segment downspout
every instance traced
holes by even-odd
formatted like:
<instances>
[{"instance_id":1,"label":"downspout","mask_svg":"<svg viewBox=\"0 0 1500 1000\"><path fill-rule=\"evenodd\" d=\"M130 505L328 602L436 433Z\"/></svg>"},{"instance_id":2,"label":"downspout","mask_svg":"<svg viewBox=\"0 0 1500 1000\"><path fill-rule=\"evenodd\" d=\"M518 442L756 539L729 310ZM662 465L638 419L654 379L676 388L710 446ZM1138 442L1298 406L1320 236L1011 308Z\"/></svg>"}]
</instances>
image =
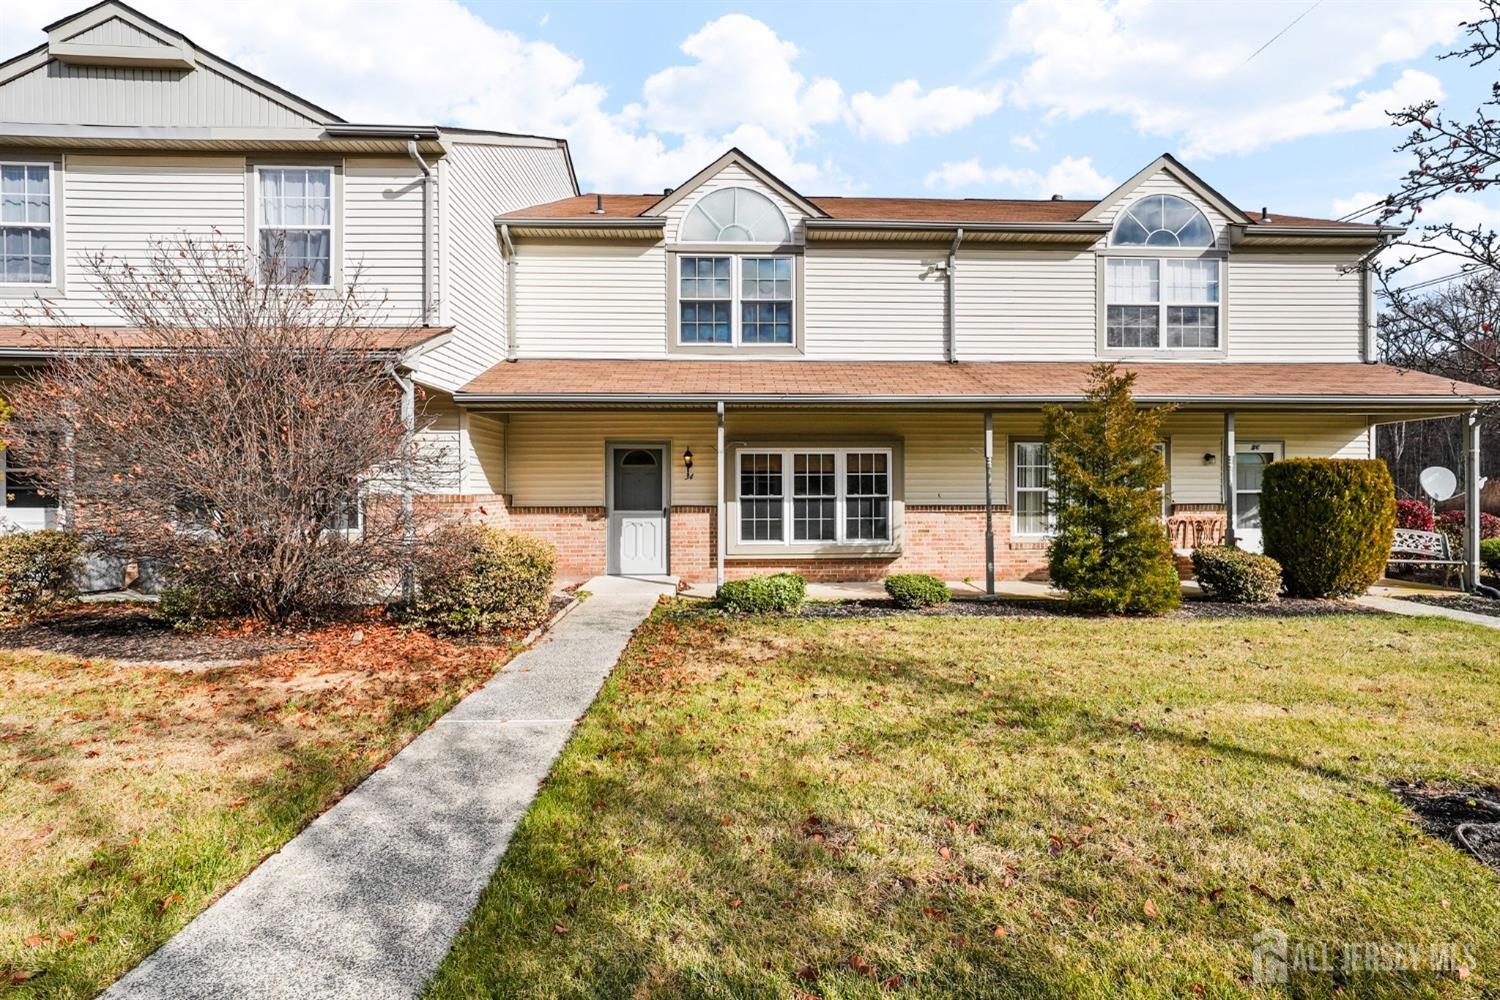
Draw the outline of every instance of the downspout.
<instances>
[{"instance_id":1,"label":"downspout","mask_svg":"<svg viewBox=\"0 0 1500 1000\"><path fill-rule=\"evenodd\" d=\"M422 301L421 305L422 323L423 327L432 326L433 250L432 217L433 190L436 179L431 167L421 156L415 140L408 140L407 145L408 155L421 171L423 175L422 190Z\"/></svg>"},{"instance_id":2,"label":"downspout","mask_svg":"<svg viewBox=\"0 0 1500 1000\"><path fill-rule=\"evenodd\" d=\"M514 312L515 264L515 251L508 224L501 224L500 229L501 250L504 261L504 289L505 293L504 320L506 344L506 361L513 362L517 360L518 350L515 329Z\"/></svg>"},{"instance_id":3,"label":"downspout","mask_svg":"<svg viewBox=\"0 0 1500 1000\"><path fill-rule=\"evenodd\" d=\"M1377 347L1378 317L1376 306L1375 282L1373 272L1375 259L1390 243L1393 237L1387 236L1382 238L1380 244L1359 259L1358 265L1360 270L1361 290L1362 333L1361 350L1363 361L1369 365L1377 362Z\"/></svg>"},{"instance_id":4,"label":"downspout","mask_svg":"<svg viewBox=\"0 0 1500 1000\"><path fill-rule=\"evenodd\" d=\"M950 364L958 361L956 326L956 267L957 251L964 238L964 229L957 228L947 255L946 271L946 359Z\"/></svg>"}]
</instances>

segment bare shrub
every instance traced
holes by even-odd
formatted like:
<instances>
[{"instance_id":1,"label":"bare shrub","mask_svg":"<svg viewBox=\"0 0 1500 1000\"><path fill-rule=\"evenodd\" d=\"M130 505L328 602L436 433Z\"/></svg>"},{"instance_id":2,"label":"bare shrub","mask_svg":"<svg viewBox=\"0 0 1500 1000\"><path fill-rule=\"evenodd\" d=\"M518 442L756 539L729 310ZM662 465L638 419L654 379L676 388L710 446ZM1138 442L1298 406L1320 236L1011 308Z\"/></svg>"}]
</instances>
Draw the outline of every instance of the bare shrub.
<instances>
[{"instance_id":1,"label":"bare shrub","mask_svg":"<svg viewBox=\"0 0 1500 1000\"><path fill-rule=\"evenodd\" d=\"M211 592L242 612L273 620L343 602L370 599L409 569L437 508L403 503L404 490L439 478L449 458L420 447L404 421L393 351L373 349L393 339L380 322L385 303L362 294L355 274L336 290L265 280L289 272L231 240L181 238L156 243L142 264L95 257L88 268L127 328L59 328L68 321L44 305L39 337L51 337L62 356L27 379L15 394L8 435L17 441L42 487L56 494L91 550L158 562L169 580Z\"/></svg>"}]
</instances>

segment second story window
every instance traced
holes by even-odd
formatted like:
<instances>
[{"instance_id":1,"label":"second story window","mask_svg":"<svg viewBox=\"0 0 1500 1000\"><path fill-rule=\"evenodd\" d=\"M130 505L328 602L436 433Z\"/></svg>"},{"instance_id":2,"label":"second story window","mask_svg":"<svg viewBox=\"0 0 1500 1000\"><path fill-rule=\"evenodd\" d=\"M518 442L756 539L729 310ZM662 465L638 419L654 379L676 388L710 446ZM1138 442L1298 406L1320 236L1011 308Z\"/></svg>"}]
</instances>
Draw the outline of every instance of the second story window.
<instances>
[{"instance_id":1,"label":"second story window","mask_svg":"<svg viewBox=\"0 0 1500 1000\"><path fill-rule=\"evenodd\" d=\"M0 163L0 284L48 285L53 283L53 211L51 167L46 164Z\"/></svg>"},{"instance_id":2,"label":"second story window","mask_svg":"<svg viewBox=\"0 0 1500 1000\"><path fill-rule=\"evenodd\" d=\"M1213 229L1201 211L1185 199L1171 195L1150 195L1139 200L1120 213L1111 236L1110 248L1124 248L1125 252L1108 258L1105 263L1104 286L1105 295L1104 342L1109 349L1182 350L1214 350L1220 347L1220 294L1222 261L1211 254L1214 244Z\"/></svg>"},{"instance_id":3,"label":"second story window","mask_svg":"<svg viewBox=\"0 0 1500 1000\"><path fill-rule=\"evenodd\" d=\"M258 248L269 280L276 283L327 286L332 285L333 209L333 170L327 167L260 167L258 171Z\"/></svg>"},{"instance_id":4,"label":"second story window","mask_svg":"<svg viewBox=\"0 0 1500 1000\"><path fill-rule=\"evenodd\" d=\"M771 199L756 191L735 187L716 190L701 198L684 217L678 236L686 251L677 258L679 345L788 346L795 344L795 256L772 252L787 245L792 237L784 215Z\"/></svg>"}]
</instances>

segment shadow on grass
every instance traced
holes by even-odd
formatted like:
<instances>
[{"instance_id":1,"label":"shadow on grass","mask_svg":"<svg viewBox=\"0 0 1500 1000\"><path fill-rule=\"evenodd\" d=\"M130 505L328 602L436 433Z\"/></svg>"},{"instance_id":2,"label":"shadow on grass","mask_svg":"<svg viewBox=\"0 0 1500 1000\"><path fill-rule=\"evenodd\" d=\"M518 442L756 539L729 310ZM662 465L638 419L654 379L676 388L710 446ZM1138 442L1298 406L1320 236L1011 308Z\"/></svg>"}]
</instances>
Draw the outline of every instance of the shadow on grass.
<instances>
[{"instance_id":1,"label":"shadow on grass","mask_svg":"<svg viewBox=\"0 0 1500 1000\"><path fill-rule=\"evenodd\" d=\"M1338 931L1337 916L1304 912L1254 881L1275 886L1299 866L1336 865L1328 879L1369 877L1343 867L1360 858L1360 841L1396 812L1383 784L1290 753L1151 723L1131 725L1079 699L1032 692L1023 666L982 701L956 660L884 652L868 643L851 649L834 627L810 623L786 648L742 666L730 652L708 653L691 642L691 621L643 628L528 814L465 933L428 991L430 996L531 996L780 997L805 992L824 997L889 996L881 981L909 996L1036 997L1109 996L1130 979L1142 995L1187 994L1196 983L1214 995L1240 995L1249 969L1250 936L1263 925ZM1255 858L1239 859L1251 878L1221 898L1212 883L1184 890L1200 870L1177 871L1153 890L1108 853L1051 852L1045 826L1056 788L974 833L949 863L936 864L945 792L921 782L980 728L1000 730L1016 747L975 749L993 765L1024 769L1027 750L1069 748L1085 761L1101 743L1156 748L1176 767L1203 771L1199 787L1156 789L1149 770L1131 782L1112 772L1099 777L1122 802L1137 803L1161 791L1231 802L1309 783L1333 792L1335 837L1324 855L1269 858L1277 870L1257 874ZM849 693L824 729L803 735L791 721L816 710L778 705L757 683ZM1373 907L1359 916L1358 932L1376 940L1406 940L1426 934L1399 905ZM828 761L843 752L901 764L874 770L883 787L831 782ZM1257 830L1249 813L1210 834L1231 857L1253 832L1276 842L1282 830ZM905 813L889 817L890 837L873 837L865 821L870 805L893 793L910 794ZM1170 896L1172 914L1159 920L1139 910L1142 893ZM1298 989L1303 996L1330 995L1349 984L1328 976ZM1174 845L1175 830L1157 845L1164 863L1197 864ZM1447 859L1442 878L1478 889L1473 873ZM695 658L713 663L703 677L667 676ZM883 691L882 702L904 710L899 720L859 702ZM1404 839L1395 825L1377 833L1384 850ZM640 732L638 715L667 714L658 728ZM1440 995L1441 983L1421 983L1401 995ZM1213 787L1250 775L1256 788ZM766 703L760 716L743 704L759 695ZM1360 995L1381 995L1379 982Z\"/></svg>"}]
</instances>

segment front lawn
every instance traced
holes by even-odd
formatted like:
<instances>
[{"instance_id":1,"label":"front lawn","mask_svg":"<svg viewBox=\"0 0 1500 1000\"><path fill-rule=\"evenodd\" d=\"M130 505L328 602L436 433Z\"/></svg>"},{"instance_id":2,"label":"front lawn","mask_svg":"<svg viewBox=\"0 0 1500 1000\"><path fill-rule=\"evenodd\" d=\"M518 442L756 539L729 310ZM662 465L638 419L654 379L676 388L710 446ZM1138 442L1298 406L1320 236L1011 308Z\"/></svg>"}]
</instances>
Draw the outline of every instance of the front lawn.
<instances>
[{"instance_id":1,"label":"front lawn","mask_svg":"<svg viewBox=\"0 0 1500 1000\"><path fill-rule=\"evenodd\" d=\"M1251 938L1265 927L1286 932L1293 952L1338 960L1344 943L1437 949L1451 969L1410 975L1293 972L1290 990L1296 996L1477 996L1500 988L1500 874L1418 828L1386 786L1397 779L1481 786L1500 784L1500 642L1493 632L1442 621L1371 616L1190 620L899 618L852 620L740 619L662 612L640 631L534 803L470 923L430 987L430 997L1214 997L1287 994L1252 982Z\"/></svg>"},{"instance_id":2,"label":"front lawn","mask_svg":"<svg viewBox=\"0 0 1500 1000\"><path fill-rule=\"evenodd\" d=\"M124 973L467 692L486 680L511 653L507 647L467 647L372 622L335 626L296 636L298 648L227 668L182 670L133 666L47 654L0 651L0 996L90 997ZM228 635L181 642L186 649L255 648L278 644L274 639Z\"/></svg>"}]
</instances>

